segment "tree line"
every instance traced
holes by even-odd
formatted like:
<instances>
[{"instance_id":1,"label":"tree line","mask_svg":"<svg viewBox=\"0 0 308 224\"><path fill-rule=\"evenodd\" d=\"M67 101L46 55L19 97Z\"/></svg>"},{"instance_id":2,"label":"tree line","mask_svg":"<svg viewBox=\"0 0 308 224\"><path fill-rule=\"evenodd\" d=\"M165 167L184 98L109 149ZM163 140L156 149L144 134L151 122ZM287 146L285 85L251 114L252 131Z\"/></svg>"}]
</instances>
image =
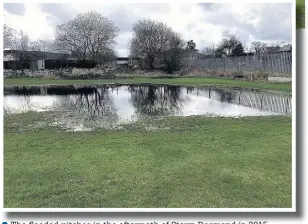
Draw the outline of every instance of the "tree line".
<instances>
[{"instance_id":1,"label":"tree line","mask_svg":"<svg viewBox=\"0 0 308 224\"><path fill-rule=\"evenodd\" d=\"M94 11L79 14L71 20L55 27L55 40L42 40L30 41L29 37L22 31L15 30L4 24L4 48L18 50L22 52L29 51L39 51L63 53L68 53L80 60L86 60L101 63L114 60L116 56L114 48L116 43L115 39L119 34L119 28L109 19ZM198 52L196 45L193 40L185 42L179 33L175 32L172 28L161 22L149 19L142 19L133 24L132 28L133 36L130 42L130 56L135 57L142 58L141 64L145 68L151 70L155 69L155 61L158 57L162 61L163 67L160 68L170 73L181 68L181 51L185 50ZM239 38L235 34L225 31L222 36L222 39L218 45L210 44L201 51L204 54L217 57L230 57L243 55L246 50ZM266 47L266 43L257 42L253 42L250 49L251 52L258 53L265 51Z\"/></svg>"}]
</instances>

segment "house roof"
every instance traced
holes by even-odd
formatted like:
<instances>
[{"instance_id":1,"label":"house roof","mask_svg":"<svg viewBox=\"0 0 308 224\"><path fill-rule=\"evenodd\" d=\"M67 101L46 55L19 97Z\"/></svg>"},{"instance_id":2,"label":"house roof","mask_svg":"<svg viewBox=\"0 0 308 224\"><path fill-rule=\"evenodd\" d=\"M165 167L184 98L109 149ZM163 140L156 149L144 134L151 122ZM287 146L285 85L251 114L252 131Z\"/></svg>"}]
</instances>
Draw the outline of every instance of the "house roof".
<instances>
[{"instance_id":1,"label":"house roof","mask_svg":"<svg viewBox=\"0 0 308 224\"><path fill-rule=\"evenodd\" d=\"M191 55L195 55L206 56L206 55L195 50L188 50L181 48L173 48L175 49L171 49L163 52L156 53L156 56L159 57L163 55L164 54L174 52L176 51L180 53L181 57L186 57Z\"/></svg>"},{"instance_id":2,"label":"house roof","mask_svg":"<svg viewBox=\"0 0 308 224\"><path fill-rule=\"evenodd\" d=\"M117 57L116 60L121 61L125 61L129 59L128 57Z\"/></svg>"},{"instance_id":3,"label":"house roof","mask_svg":"<svg viewBox=\"0 0 308 224\"><path fill-rule=\"evenodd\" d=\"M138 57L130 57L131 60L140 60L140 58Z\"/></svg>"},{"instance_id":4,"label":"house roof","mask_svg":"<svg viewBox=\"0 0 308 224\"><path fill-rule=\"evenodd\" d=\"M282 47L278 50L281 52L287 51L291 51L292 49L292 45L287 45Z\"/></svg>"},{"instance_id":5,"label":"house roof","mask_svg":"<svg viewBox=\"0 0 308 224\"><path fill-rule=\"evenodd\" d=\"M18 57L23 54L25 55L26 60L38 60L42 59L47 60L55 60L66 59L70 56L68 54L64 54L51 52L33 51L29 51L11 50L4 50L4 56L6 56L10 55L14 57Z\"/></svg>"},{"instance_id":6,"label":"house roof","mask_svg":"<svg viewBox=\"0 0 308 224\"><path fill-rule=\"evenodd\" d=\"M277 46L273 47L266 47L266 51L271 53L272 52L280 52L291 51L292 49L292 45L290 44L288 45L286 45L282 47Z\"/></svg>"},{"instance_id":7,"label":"house roof","mask_svg":"<svg viewBox=\"0 0 308 224\"><path fill-rule=\"evenodd\" d=\"M280 48L279 46L274 46L276 47L266 47L266 52L278 52Z\"/></svg>"},{"instance_id":8,"label":"house roof","mask_svg":"<svg viewBox=\"0 0 308 224\"><path fill-rule=\"evenodd\" d=\"M129 59L133 60L138 60L141 58L137 57L116 57L116 60L121 61L131 60Z\"/></svg>"}]
</instances>

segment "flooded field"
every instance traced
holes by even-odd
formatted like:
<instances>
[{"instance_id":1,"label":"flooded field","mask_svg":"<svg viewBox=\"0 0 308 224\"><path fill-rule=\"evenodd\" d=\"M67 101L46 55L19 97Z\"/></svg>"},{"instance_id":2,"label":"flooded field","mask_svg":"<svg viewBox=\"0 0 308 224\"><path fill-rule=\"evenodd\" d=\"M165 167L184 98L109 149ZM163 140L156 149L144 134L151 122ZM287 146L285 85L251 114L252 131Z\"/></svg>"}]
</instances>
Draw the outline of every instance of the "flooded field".
<instances>
[{"instance_id":1,"label":"flooded field","mask_svg":"<svg viewBox=\"0 0 308 224\"><path fill-rule=\"evenodd\" d=\"M91 130L97 127L116 126L122 123L136 121L140 119L148 119L166 116L190 116L197 115L230 117L253 116L284 115L291 115L292 111L292 98L288 96L272 94L264 92L250 91L238 89L226 89L210 87L191 87L169 86L141 85L106 85L102 86L92 85L83 86L73 85L68 86L42 86L20 87L5 87L4 92L4 112L6 115L30 112L40 112L47 111L54 112L59 114L54 121L54 125L59 125L67 129L78 130Z\"/></svg>"}]
</instances>

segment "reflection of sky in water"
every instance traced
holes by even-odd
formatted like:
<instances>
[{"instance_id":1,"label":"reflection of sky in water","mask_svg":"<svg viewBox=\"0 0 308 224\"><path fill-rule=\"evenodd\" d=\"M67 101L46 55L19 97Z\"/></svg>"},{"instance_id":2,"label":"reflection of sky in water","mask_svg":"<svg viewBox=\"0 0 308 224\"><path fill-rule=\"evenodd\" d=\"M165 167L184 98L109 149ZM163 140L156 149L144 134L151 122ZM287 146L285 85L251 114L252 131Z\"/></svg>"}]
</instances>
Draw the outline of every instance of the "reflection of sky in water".
<instances>
[{"instance_id":1,"label":"reflection of sky in water","mask_svg":"<svg viewBox=\"0 0 308 224\"><path fill-rule=\"evenodd\" d=\"M205 88L197 90L190 88L190 91L183 87L179 88L169 87L172 89L153 88L151 91L144 87L141 93L140 88L130 89L126 86L122 86L114 89L110 88L104 90L100 88L94 93L87 93L71 95L4 95L4 109L6 114L15 113L23 113L31 111L39 112L44 111L58 111L63 112L55 123L79 127L89 126L105 126L111 123L116 123L124 121L133 121L141 117L145 117L149 115L162 116L190 116L194 115L217 116L258 116L284 114L291 114L291 98L272 94L232 91ZM262 107L262 110L258 109Z\"/></svg>"},{"instance_id":2,"label":"reflection of sky in water","mask_svg":"<svg viewBox=\"0 0 308 224\"><path fill-rule=\"evenodd\" d=\"M118 116L124 120L133 120L133 118L135 115L135 109L132 104L130 100L131 99L131 95L127 88L122 88L118 90L118 94L115 90L113 93L114 104L117 109L118 107Z\"/></svg>"},{"instance_id":3,"label":"reflection of sky in water","mask_svg":"<svg viewBox=\"0 0 308 224\"><path fill-rule=\"evenodd\" d=\"M199 115L209 115L214 116L212 115L221 116L253 116L270 115L274 113L263 111L261 111L253 108L245 107L240 105L232 104L225 102L220 102L214 99L211 99L203 97L191 95L189 98L189 102L187 103L183 109L182 113L180 115L186 116Z\"/></svg>"},{"instance_id":4,"label":"reflection of sky in water","mask_svg":"<svg viewBox=\"0 0 308 224\"><path fill-rule=\"evenodd\" d=\"M45 111L49 111L53 110L59 101L60 98L63 98L63 96L22 96L10 95L4 97L4 110L9 112L10 113L22 113L31 111L40 112Z\"/></svg>"}]
</instances>

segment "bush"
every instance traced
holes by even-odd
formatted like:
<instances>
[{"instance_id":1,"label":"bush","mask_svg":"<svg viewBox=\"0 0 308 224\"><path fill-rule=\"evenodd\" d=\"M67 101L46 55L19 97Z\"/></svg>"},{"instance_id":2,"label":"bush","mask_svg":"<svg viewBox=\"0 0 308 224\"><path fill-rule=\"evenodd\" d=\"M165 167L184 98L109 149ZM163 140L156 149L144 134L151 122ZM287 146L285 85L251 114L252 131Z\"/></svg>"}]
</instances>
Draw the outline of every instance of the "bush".
<instances>
[{"instance_id":1,"label":"bush","mask_svg":"<svg viewBox=\"0 0 308 224\"><path fill-rule=\"evenodd\" d=\"M175 71L179 71L182 67L182 64L179 50L175 49L176 50L171 51L164 55L164 67L163 65L162 70L169 74L173 74Z\"/></svg>"},{"instance_id":2,"label":"bush","mask_svg":"<svg viewBox=\"0 0 308 224\"><path fill-rule=\"evenodd\" d=\"M96 62L87 60L79 60L75 65L76 68L95 68L97 64Z\"/></svg>"}]
</instances>

